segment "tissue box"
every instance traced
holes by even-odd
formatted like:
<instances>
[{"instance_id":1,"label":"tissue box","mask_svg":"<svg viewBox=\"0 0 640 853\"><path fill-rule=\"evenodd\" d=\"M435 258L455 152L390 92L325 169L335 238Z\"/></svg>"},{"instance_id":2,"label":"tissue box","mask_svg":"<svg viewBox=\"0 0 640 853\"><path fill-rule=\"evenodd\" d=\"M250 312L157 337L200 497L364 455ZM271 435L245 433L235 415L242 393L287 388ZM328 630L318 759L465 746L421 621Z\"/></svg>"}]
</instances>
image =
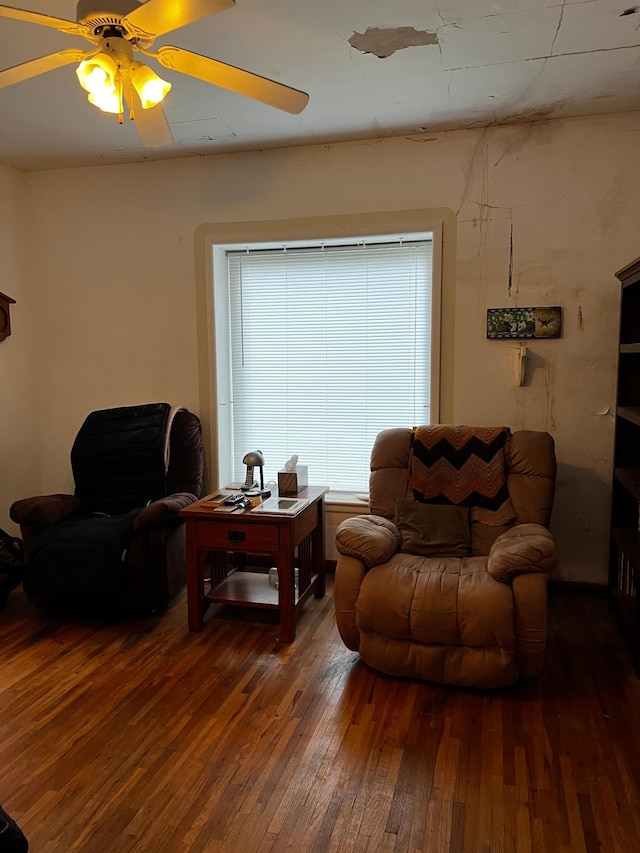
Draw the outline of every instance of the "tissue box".
<instances>
[{"instance_id":1,"label":"tissue box","mask_svg":"<svg viewBox=\"0 0 640 853\"><path fill-rule=\"evenodd\" d=\"M296 495L308 486L308 466L299 465L292 471L278 471L278 491L280 495Z\"/></svg>"}]
</instances>

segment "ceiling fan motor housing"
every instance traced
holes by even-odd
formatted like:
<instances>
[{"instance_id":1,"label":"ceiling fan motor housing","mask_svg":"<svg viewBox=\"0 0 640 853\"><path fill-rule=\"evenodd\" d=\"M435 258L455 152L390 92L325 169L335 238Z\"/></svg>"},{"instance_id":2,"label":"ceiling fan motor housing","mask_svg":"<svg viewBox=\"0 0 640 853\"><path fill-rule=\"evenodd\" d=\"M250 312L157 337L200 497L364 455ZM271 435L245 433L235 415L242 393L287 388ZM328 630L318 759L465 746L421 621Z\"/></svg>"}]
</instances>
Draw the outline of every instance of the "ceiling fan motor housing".
<instances>
[{"instance_id":1,"label":"ceiling fan motor housing","mask_svg":"<svg viewBox=\"0 0 640 853\"><path fill-rule=\"evenodd\" d=\"M76 8L76 21L92 27L119 25L122 18L140 6L139 0L101 0L78 0Z\"/></svg>"},{"instance_id":2,"label":"ceiling fan motor housing","mask_svg":"<svg viewBox=\"0 0 640 853\"><path fill-rule=\"evenodd\" d=\"M112 56L118 65L123 68L128 68L132 63L134 46L130 42L120 36L116 35L106 37L102 43L102 52Z\"/></svg>"}]
</instances>

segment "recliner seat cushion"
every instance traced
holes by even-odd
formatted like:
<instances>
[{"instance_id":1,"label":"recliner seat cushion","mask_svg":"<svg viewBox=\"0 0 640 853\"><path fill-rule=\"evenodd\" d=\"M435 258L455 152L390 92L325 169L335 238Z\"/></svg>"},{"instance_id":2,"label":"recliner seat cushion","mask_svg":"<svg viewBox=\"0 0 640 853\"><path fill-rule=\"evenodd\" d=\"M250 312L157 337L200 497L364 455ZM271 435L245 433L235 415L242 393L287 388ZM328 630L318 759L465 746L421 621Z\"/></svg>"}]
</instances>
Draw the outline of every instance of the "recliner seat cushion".
<instances>
[{"instance_id":1,"label":"recliner seat cushion","mask_svg":"<svg viewBox=\"0 0 640 853\"><path fill-rule=\"evenodd\" d=\"M356 604L356 620L361 636L359 651L364 660L375 668L387 673L450 683L491 687L508 685L516 679L513 598L510 588L489 576L484 557L439 558L397 554L391 561L371 569L363 579Z\"/></svg>"},{"instance_id":2,"label":"recliner seat cushion","mask_svg":"<svg viewBox=\"0 0 640 853\"><path fill-rule=\"evenodd\" d=\"M114 516L74 514L55 524L41 529L32 540L24 574L24 588L29 598L48 601L52 608L70 612L79 610L105 616L116 615L120 610L128 573L127 554L133 533L133 524L137 510L127 514Z\"/></svg>"}]
</instances>

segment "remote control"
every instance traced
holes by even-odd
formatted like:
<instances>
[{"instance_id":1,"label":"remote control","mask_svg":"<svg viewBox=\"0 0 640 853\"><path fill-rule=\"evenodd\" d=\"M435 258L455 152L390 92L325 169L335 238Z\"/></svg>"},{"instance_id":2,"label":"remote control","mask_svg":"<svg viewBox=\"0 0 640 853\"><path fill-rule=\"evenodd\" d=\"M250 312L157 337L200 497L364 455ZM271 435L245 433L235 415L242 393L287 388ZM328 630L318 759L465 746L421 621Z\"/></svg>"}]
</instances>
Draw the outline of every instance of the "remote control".
<instances>
[{"instance_id":1,"label":"remote control","mask_svg":"<svg viewBox=\"0 0 640 853\"><path fill-rule=\"evenodd\" d=\"M231 495L224 499L222 503L225 505L235 506L241 504L245 499L244 495L240 494L238 495Z\"/></svg>"}]
</instances>

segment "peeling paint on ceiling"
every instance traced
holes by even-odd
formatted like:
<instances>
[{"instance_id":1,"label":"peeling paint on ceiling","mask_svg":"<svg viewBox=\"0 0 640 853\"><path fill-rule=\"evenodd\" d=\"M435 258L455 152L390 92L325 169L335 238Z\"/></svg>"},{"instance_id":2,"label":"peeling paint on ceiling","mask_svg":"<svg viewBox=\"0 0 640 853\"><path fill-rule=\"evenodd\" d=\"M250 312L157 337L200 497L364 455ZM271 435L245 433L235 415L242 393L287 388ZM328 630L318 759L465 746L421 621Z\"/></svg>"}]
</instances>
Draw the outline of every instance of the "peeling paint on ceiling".
<instances>
[{"instance_id":1,"label":"peeling paint on ceiling","mask_svg":"<svg viewBox=\"0 0 640 853\"><path fill-rule=\"evenodd\" d=\"M354 32L353 36L349 39L349 43L356 49L366 54L373 53L379 58L387 58L397 51L405 49L409 47L438 44L438 38L436 34L428 31L419 31L412 27L399 27L386 29L374 28L369 28L363 33Z\"/></svg>"},{"instance_id":2,"label":"peeling paint on ceiling","mask_svg":"<svg viewBox=\"0 0 640 853\"><path fill-rule=\"evenodd\" d=\"M545 0L541 2L479 0L451 3L416 0L393 4L360 0L317 2L313 0L277 0L278 15L264 16L265 0L243 0L223 14L211 15L181 31L179 46L310 93L309 105L299 117L184 74L176 75L164 110L177 142L164 148L148 149L140 141L134 122L119 123L90 105L80 91L73 70L66 68L0 89L0 166L32 171L286 147L352 141L368 145L389 137L416 137L461 129L640 111L640 0ZM0 16L0 68L13 67L70 47L67 34ZM0 0L4 4L37 8L70 6L72 1Z\"/></svg>"}]
</instances>

